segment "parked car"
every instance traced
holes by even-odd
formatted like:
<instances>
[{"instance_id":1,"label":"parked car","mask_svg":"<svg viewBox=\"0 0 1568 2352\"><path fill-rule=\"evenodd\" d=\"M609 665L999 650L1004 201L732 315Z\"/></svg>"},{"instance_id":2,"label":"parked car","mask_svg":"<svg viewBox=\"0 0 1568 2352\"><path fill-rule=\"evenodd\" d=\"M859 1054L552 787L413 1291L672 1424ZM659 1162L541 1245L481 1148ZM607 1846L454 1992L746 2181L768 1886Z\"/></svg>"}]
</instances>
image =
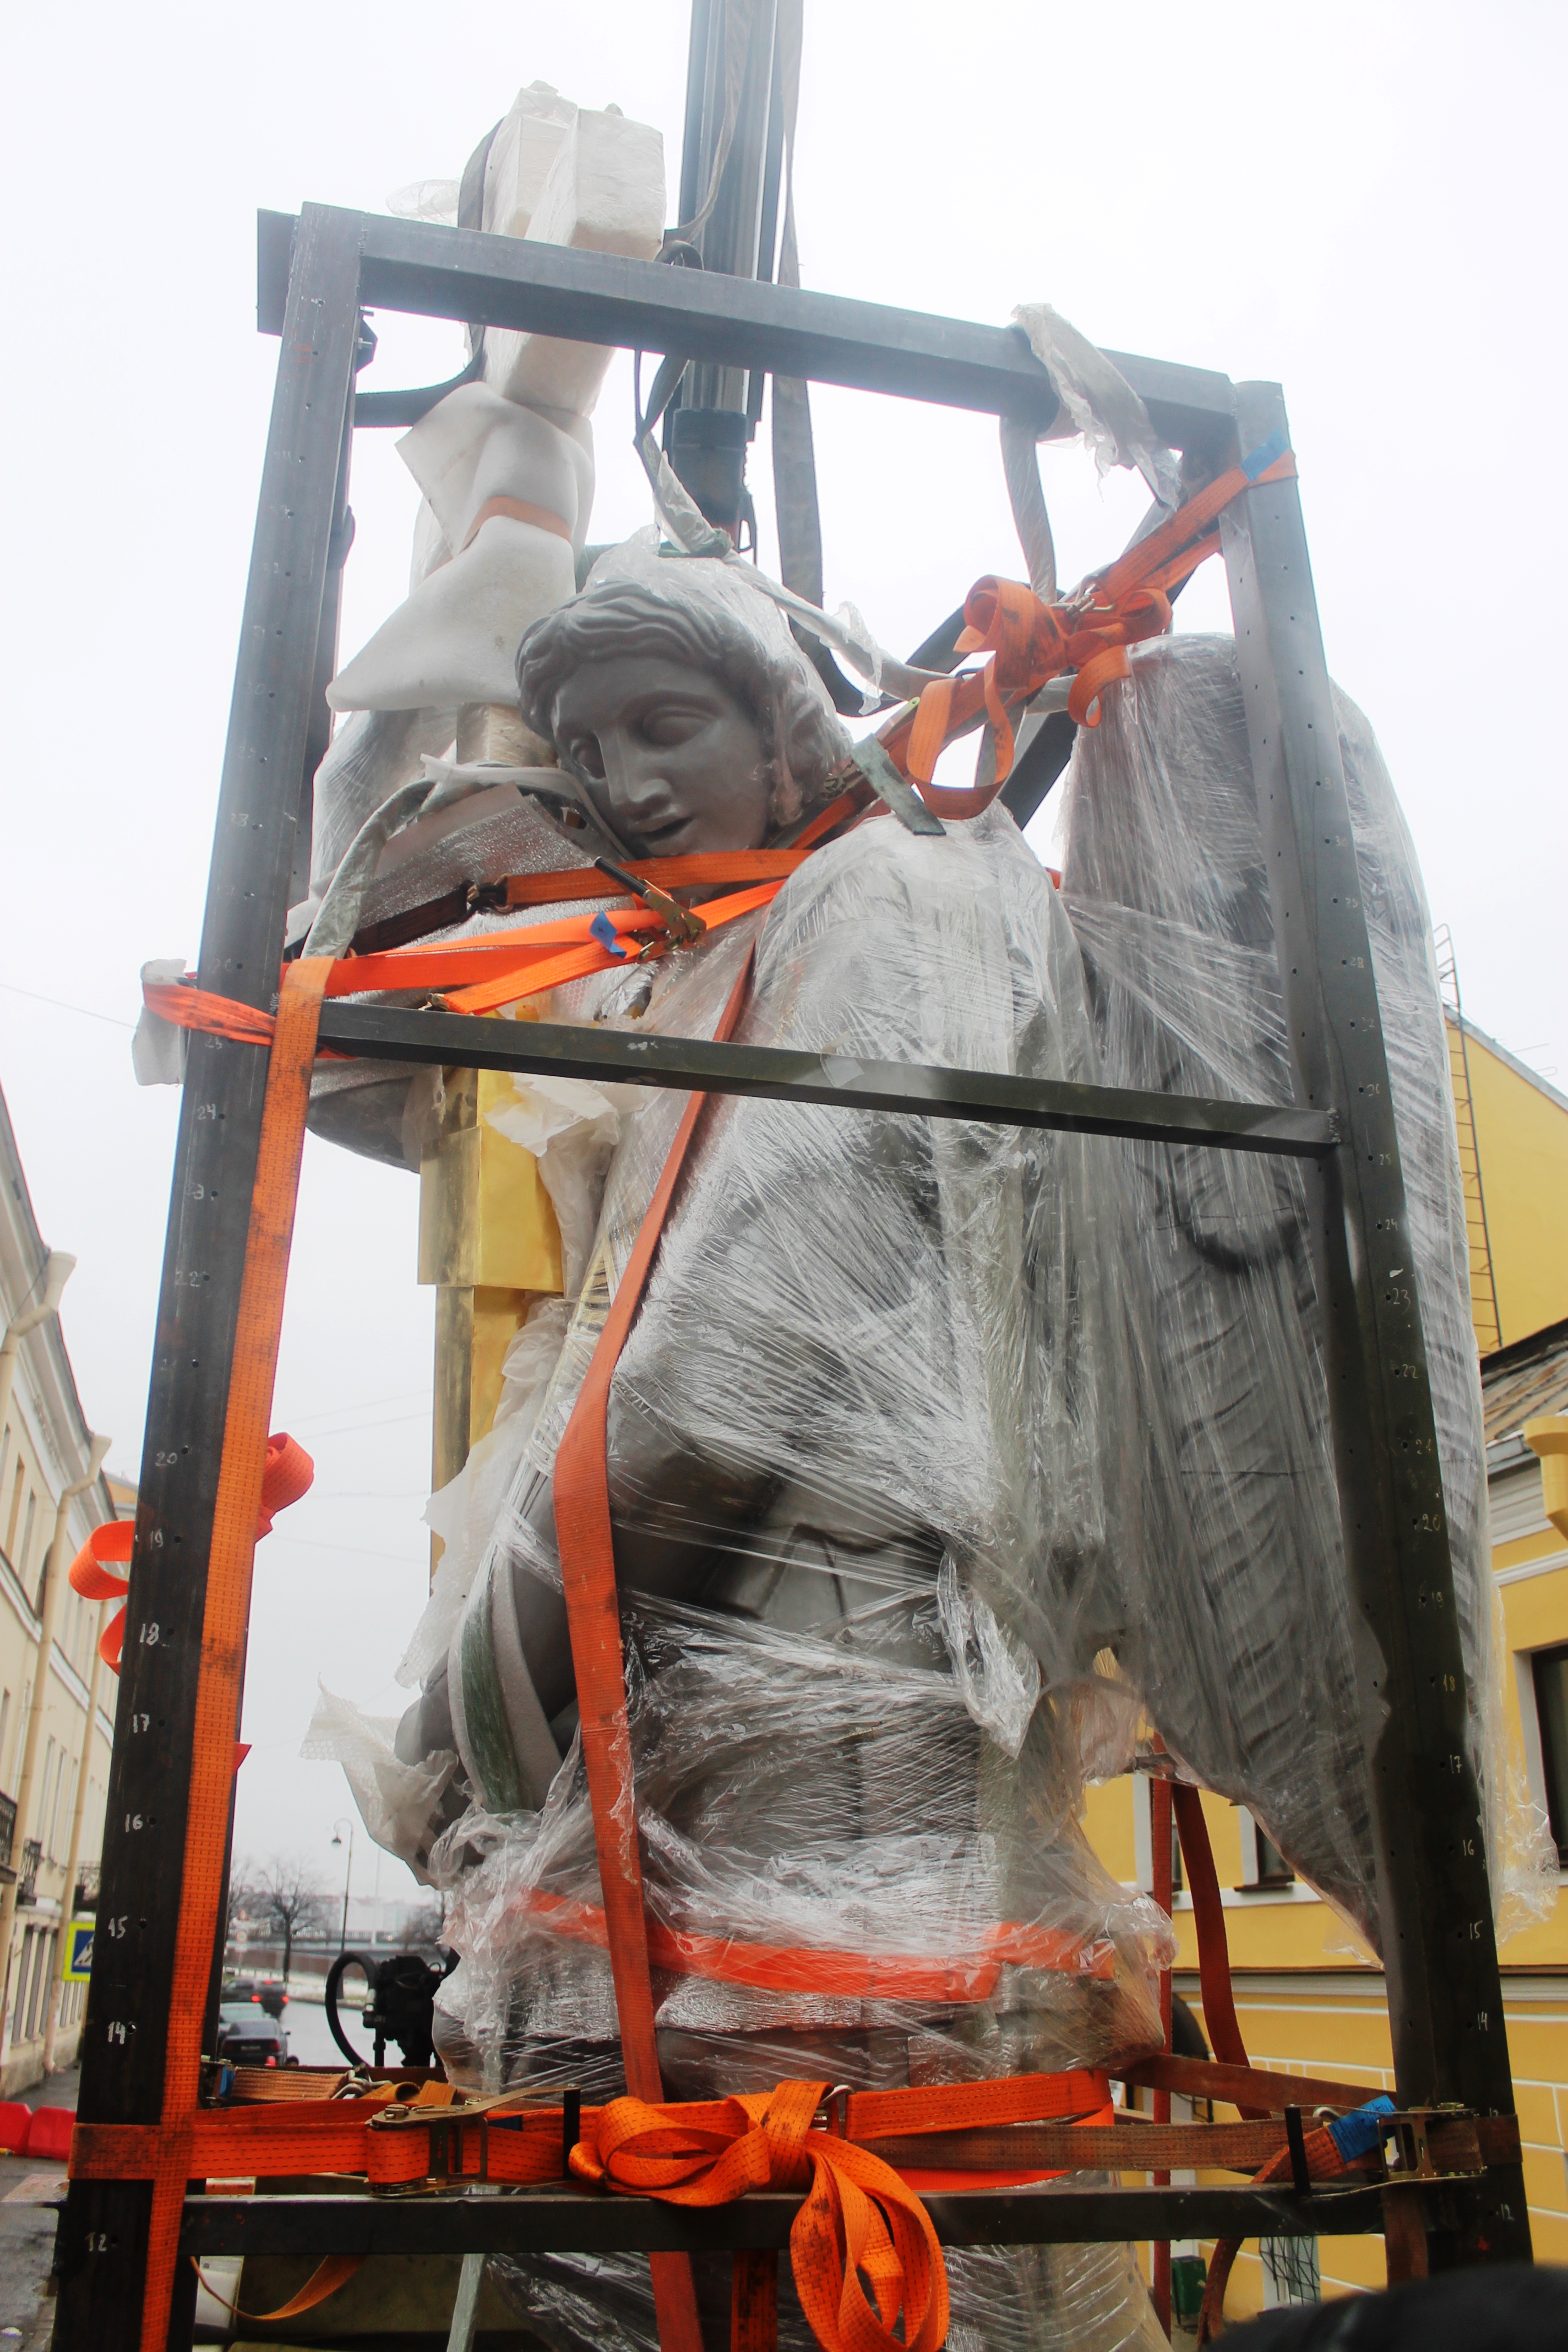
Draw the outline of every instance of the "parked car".
<instances>
[{"instance_id":1,"label":"parked car","mask_svg":"<svg viewBox=\"0 0 1568 2352\"><path fill-rule=\"evenodd\" d=\"M280 2020L282 2011L289 1998L280 1983L274 1979L237 1979L224 1986L222 1997L225 2003L255 2000L274 2019Z\"/></svg>"},{"instance_id":2,"label":"parked car","mask_svg":"<svg viewBox=\"0 0 1568 2352\"><path fill-rule=\"evenodd\" d=\"M253 2000L226 2000L220 2006L215 2056L232 2065L284 2067L300 2063L289 2056L288 2037L279 2023Z\"/></svg>"}]
</instances>

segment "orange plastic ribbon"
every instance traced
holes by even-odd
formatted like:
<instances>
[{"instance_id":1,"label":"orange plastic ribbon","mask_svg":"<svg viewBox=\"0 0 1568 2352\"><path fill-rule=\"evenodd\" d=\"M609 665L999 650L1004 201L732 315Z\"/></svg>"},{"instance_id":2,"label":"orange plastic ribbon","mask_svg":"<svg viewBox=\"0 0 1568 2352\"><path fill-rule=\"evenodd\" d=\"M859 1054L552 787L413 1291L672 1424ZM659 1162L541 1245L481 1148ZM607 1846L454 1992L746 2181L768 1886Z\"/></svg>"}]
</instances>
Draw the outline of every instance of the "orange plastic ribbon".
<instances>
[{"instance_id":1,"label":"orange plastic ribbon","mask_svg":"<svg viewBox=\"0 0 1568 2352\"><path fill-rule=\"evenodd\" d=\"M93 1530L71 1564L68 1577L72 1589L88 1601L125 1600L130 1578L112 1572L117 1566L130 1566L135 1525L129 1519L103 1523ZM302 1497L313 1482L314 1462L303 1448L284 1432L268 1437L256 1539L270 1533L276 1514ZM105 1628L99 1643L100 1654L114 1673L119 1674L125 1631L125 1611L121 1607Z\"/></svg>"},{"instance_id":2,"label":"orange plastic ribbon","mask_svg":"<svg viewBox=\"0 0 1568 2352\"><path fill-rule=\"evenodd\" d=\"M1099 724L1100 689L1130 673L1127 646L1166 631L1171 624L1170 591L1221 546L1216 519L1240 493L1295 475L1295 458L1288 452L1254 477L1243 465L1229 469L1068 599L1047 604L1021 583L988 576L976 583L964 604L965 627L956 643L960 653L988 655L984 667L928 684L913 712L904 714L881 740L937 814L961 818L980 814L1007 778L1013 756L1012 715L1052 678L1068 670L1078 672L1068 708L1078 725ZM996 750L994 782L955 791L931 783L937 761L944 746L983 713L990 720Z\"/></svg>"}]
</instances>

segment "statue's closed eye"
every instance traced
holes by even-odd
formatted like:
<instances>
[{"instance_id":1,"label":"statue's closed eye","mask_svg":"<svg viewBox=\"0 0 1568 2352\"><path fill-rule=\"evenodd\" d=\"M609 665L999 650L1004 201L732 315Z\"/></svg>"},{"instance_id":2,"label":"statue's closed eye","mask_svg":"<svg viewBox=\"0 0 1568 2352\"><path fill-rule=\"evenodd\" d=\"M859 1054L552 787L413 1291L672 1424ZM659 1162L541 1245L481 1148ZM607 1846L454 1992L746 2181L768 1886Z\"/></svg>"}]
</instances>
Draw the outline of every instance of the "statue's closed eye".
<instances>
[{"instance_id":1,"label":"statue's closed eye","mask_svg":"<svg viewBox=\"0 0 1568 2352\"><path fill-rule=\"evenodd\" d=\"M693 709L664 708L648 713L641 722L640 732L647 742L656 748L676 748L690 740L710 721L711 714Z\"/></svg>"},{"instance_id":2,"label":"statue's closed eye","mask_svg":"<svg viewBox=\"0 0 1568 2352\"><path fill-rule=\"evenodd\" d=\"M604 781L605 772L602 751L597 737L590 733L571 740L563 749L563 755L568 766L578 772L596 781Z\"/></svg>"}]
</instances>

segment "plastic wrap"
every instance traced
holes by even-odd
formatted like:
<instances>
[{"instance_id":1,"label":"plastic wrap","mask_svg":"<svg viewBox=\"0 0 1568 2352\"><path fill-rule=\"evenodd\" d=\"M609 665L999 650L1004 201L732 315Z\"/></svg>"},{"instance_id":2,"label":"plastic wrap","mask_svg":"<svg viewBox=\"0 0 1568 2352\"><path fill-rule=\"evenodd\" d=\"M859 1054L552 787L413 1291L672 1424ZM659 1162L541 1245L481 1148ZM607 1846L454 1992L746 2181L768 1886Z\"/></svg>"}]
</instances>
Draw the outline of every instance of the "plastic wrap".
<instances>
[{"instance_id":1,"label":"plastic wrap","mask_svg":"<svg viewBox=\"0 0 1568 2352\"><path fill-rule=\"evenodd\" d=\"M1293 1162L728 1097L708 1103L610 1391L606 1449L661 2070L670 2096L703 2097L805 2075L869 2089L1120 2063L1159 2043L1155 1979L1173 1945L1163 1914L1104 1872L1079 1821L1085 1778L1124 1768L1142 1700L1188 1769L1248 1805L1300 1869L1372 1931L1370 1830L1301 1177ZM752 957L741 1042L818 1051L850 1079L863 1058L1281 1100L1290 1096L1245 730L1228 643L1181 640L1143 650L1074 772L1067 890L1059 896L1001 807L931 838L878 817L820 848L771 906L649 967L573 983L544 1013L707 1037ZM570 1299L515 1343L515 1405L437 1508L451 1551L405 1670L424 1684L395 1741L407 1771L457 1762L416 1833L462 1960L437 1999L437 2047L465 2087L612 2095L624 2086L552 1513L554 1459L687 1099L665 1090L558 1102L522 1085L511 1119L551 1152L558 1110L577 1234ZM1415 865L1374 749L1347 709L1346 751L1410 1182L1468 1650L1485 1689L1480 1453L1443 1047ZM538 729L599 664L644 660L643 748L672 665L718 678L752 731L745 798L764 830L820 799L842 739L778 614L713 564L621 551L575 637L553 618L525 646L523 709ZM1115 2250L957 2257L954 2341L987 2347L1150 2341L1146 2298ZM641 2268L564 2260L510 2266L519 2307L556 2344L652 2341ZM605 736L597 796L669 830L677 786L620 790ZM698 742L691 696L680 725L653 742Z\"/></svg>"},{"instance_id":2,"label":"plastic wrap","mask_svg":"<svg viewBox=\"0 0 1568 2352\"><path fill-rule=\"evenodd\" d=\"M1370 1802L1329 1424L1321 1320L1307 1244L1308 1181L1299 1162L1167 1145L1111 1146L1130 1195L1128 1288L1140 1318L1140 1416L1149 1433L1149 1517L1117 1597L1126 1618L1108 1638L1172 1748L1205 1785L1248 1806L1291 1864L1377 1943ZM1261 836L1232 640L1185 635L1139 648L1098 730L1080 731L1070 772L1063 892L1086 961L1105 1080L1130 1087L1286 1102L1292 1097ZM1479 1388L1447 1050L1419 866L1383 761L1363 714L1336 692L1343 758L1401 1146L1472 1711L1472 1748L1500 1854Z\"/></svg>"},{"instance_id":3,"label":"plastic wrap","mask_svg":"<svg viewBox=\"0 0 1568 2352\"><path fill-rule=\"evenodd\" d=\"M610 1399L609 1453L662 2073L670 2095L700 2095L805 2074L871 2087L1116 2063L1159 2042L1156 1974L1172 1944L1163 1916L1095 1860L1079 1824L1085 1756L1126 1750L1129 1694L1099 1677L1071 1595L1097 1580L1137 1461L1128 1355L1090 1141L957 1122L901 1122L842 1109L710 1102ZM550 1166L559 1108L587 1242L576 1299L515 1343L521 1398L434 1510L449 1548L405 1670L425 1684L395 1741L406 1769L459 1759L421 1834L447 1897L447 1937L463 1956L437 2006L437 2046L456 2080L609 2096L624 2086L550 1501L553 1458L686 1101L669 1091L619 1089L605 1110L523 1086L514 1113ZM544 1013L710 1035L754 949L742 1039L859 1055L1089 1076L1094 1052L1076 941L1050 882L1001 811L940 838L916 838L882 818L816 854L772 907L646 969L573 984ZM667 562L640 547L606 567L616 626L647 619L621 584L657 589L754 722L763 823L789 822L822 797L845 741L782 620L710 565ZM960 2317L973 2345L1147 2340L1148 2302L1121 2250L1073 2257L1000 2256ZM641 2278L567 2263L520 2266L521 2294L561 2297L563 2340L608 2341L616 2294L631 2294L627 2343L651 2341Z\"/></svg>"},{"instance_id":4,"label":"plastic wrap","mask_svg":"<svg viewBox=\"0 0 1568 2352\"><path fill-rule=\"evenodd\" d=\"M869 2085L1105 2062L1158 2039L1152 1975L1167 1941L1161 1915L1106 1875L1078 1828L1087 1656L1063 1652L1074 1584L1094 1574L1134 1429L1103 1410L1128 1375L1086 1139L731 1099L713 1104L611 1395L608 1454L633 1659L633 1736L650 1908L675 1958L658 2012L666 2082L694 2095L812 2070ZM542 1787L513 1686L520 1662L564 1747L573 1716L548 1483L555 1452L684 1102L649 1093L625 1112L586 1280L489 1550L474 1574L423 1736L446 1707L479 1812L449 1834L450 1937L466 1957L440 2000L442 2052L462 2080L614 2087L620 2077L586 1799L576 1755ZM879 821L816 856L775 903L760 941L743 1038L872 1056L1079 1075L1090 1046L1075 941L1048 880L1002 813L931 841ZM721 932L680 961L640 1024L710 1033L751 942ZM1034 1706L1044 1655L1054 1689Z\"/></svg>"},{"instance_id":5,"label":"plastic wrap","mask_svg":"<svg viewBox=\"0 0 1568 2352\"><path fill-rule=\"evenodd\" d=\"M1129 2248L1111 2246L945 2249L951 2310L945 2352L1167 2352L1167 2345ZM647 2258L603 2255L565 2258L491 2258L489 2272L525 2325L554 2352L646 2352L658 2341ZM699 2256L693 2263L705 2342L728 2341L731 2264L729 2257ZM777 2341L780 2352L819 2352L793 2289L788 2263L780 2262Z\"/></svg>"},{"instance_id":6,"label":"plastic wrap","mask_svg":"<svg viewBox=\"0 0 1568 2352\"><path fill-rule=\"evenodd\" d=\"M580 865L587 852L552 820L545 803L512 784L500 785L417 819L386 844L360 905L360 922L366 925L387 921L468 883L495 883L506 876ZM435 1127L419 1117L429 1097L430 1074L413 1065L368 1061L319 1065L312 1082L310 1126L330 1140L396 1167L417 1171L421 1146L431 1141ZM550 919L552 908L536 909L480 908L456 924L439 925L422 936L439 941ZM421 714L372 714L349 722L352 730L367 722L374 728ZM538 771L534 781L545 792L561 781L554 771ZM384 995L376 1001L414 1001ZM373 800L366 814L384 803Z\"/></svg>"},{"instance_id":7,"label":"plastic wrap","mask_svg":"<svg viewBox=\"0 0 1568 2352\"><path fill-rule=\"evenodd\" d=\"M316 1708L300 1753L308 1759L340 1762L363 1823L375 1843L402 1855L423 1884L432 1884L429 1864L431 1840L440 1822L442 1801L458 1767L452 1752L428 1754L410 1762L395 1753L396 1718L372 1717L321 1685Z\"/></svg>"}]
</instances>

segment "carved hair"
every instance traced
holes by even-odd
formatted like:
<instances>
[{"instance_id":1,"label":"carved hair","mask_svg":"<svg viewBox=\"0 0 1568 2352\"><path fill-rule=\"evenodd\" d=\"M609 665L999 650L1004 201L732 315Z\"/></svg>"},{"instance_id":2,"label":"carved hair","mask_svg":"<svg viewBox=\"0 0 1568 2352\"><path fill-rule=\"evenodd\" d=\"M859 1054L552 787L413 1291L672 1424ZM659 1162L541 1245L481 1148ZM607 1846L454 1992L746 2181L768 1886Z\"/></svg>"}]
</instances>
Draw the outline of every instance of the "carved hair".
<instances>
[{"instance_id":1,"label":"carved hair","mask_svg":"<svg viewBox=\"0 0 1568 2352\"><path fill-rule=\"evenodd\" d=\"M775 825L790 824L810 804L827 796L827 773L849 749L850 742L793 643L775 651L711 594L662 595L633 580L613 579L593 586L532 625L518 649L517 670L521 713L529 727L553 742L555 702L566 680L584 663L618 658L661 657L697 667L722 683L743 704L759 730L773 780L771 815Z\"/></svg>"}]
</instances>

